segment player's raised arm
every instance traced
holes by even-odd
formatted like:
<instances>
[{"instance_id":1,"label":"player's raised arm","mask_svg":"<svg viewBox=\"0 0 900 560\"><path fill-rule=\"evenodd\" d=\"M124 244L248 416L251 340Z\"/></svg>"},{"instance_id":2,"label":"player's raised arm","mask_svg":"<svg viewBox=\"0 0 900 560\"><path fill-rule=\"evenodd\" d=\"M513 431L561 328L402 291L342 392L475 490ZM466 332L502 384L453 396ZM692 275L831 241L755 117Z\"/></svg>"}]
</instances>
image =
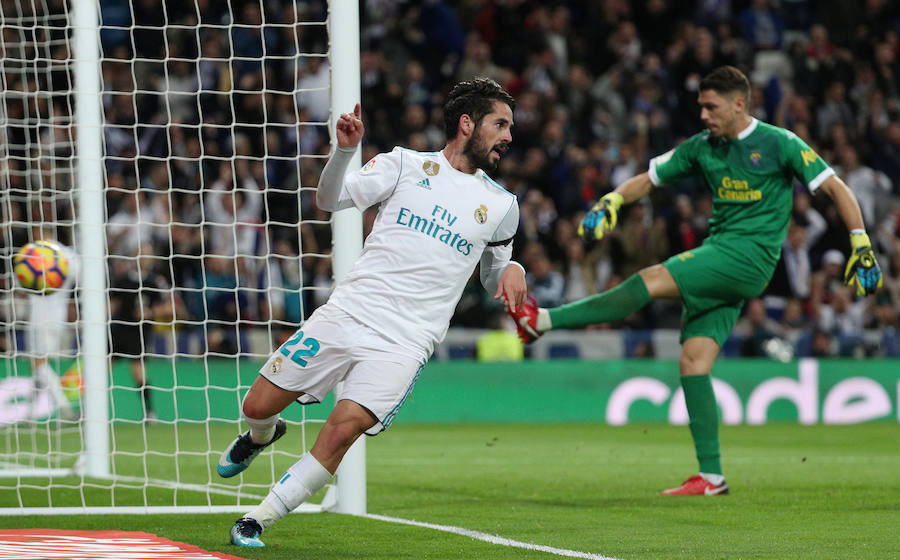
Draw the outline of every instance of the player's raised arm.
<instances>
[{"instance_id":1,"label":"player's raised arm","mask_svg":"<svg viewBox=\"0 0 900 560\"><path fill-rule=\"evenodd\" d=\"M881 271L874 254L870 240L865 230L862 214L856 198L851 189L836 175L832 175L825 180L819 188L833 199L840 215L850 231L851 253L846 265L844 281L849 287L854 287L858 297L862 297L873 293L882 287L883 280Z\"/></svg>"},{"instance_id":2,"label":"player's raised arm","mask_svg":"<svg viewBox=\"0 0 900 560\"><path fill-rule=\"evenodd\" d=\"M364 126L361 117L361 106L357 102L352 113L345 113L341 114L336 124L336 137L340 148L350 149L354 150L361 140L364 134Z\"/></svg>"},{"instance_id":3,"label":"player's raised arm","mask_svg":"<svg viewBox=\"0 0 900 560\"><path fill-rule=\"evenodd\" d=\"M347 167L364 133L364 126L361 119L361 104L356 104L352 113L344 113L340 115L336 124L336 131L337 147L325 166L320 177L316 197L317 205L322 209L328 211L335 211L354 206L351 199L341 197L343 182Z\"/></svg>"}]
</instances>

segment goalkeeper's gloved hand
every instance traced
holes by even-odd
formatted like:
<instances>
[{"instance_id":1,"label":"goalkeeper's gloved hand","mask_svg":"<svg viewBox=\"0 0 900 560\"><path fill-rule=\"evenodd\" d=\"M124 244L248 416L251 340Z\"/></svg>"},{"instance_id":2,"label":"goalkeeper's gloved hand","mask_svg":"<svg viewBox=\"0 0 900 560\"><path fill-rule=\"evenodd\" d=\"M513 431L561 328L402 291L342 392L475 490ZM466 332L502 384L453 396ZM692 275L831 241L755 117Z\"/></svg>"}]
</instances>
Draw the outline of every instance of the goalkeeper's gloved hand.
<instances>
[{"instance_id":1,"label":"goalkeeper's gloved hand","mask_svg":"<svg viewBox=\"0 0 900 560\"><path fill-rule=\"evenodd\" d=\"M600 240L603 236L605 231L613 230L617 222L618 211L624 202L624 197L620 194L616 192L611 192L601 198L591 209L582 220L578 228L578 234L586 240Z\"/></svg>"},{"instance_id":2,"label":"goalkeeper's gloved hand","mask_svg":"<svg viewBox=\"0 0 900 560\"><path fill-rule=\"evenodd\" d=\"M863 233L851 233L851 254L846 266L844 280L845 284L851 287L855 285L857 297L862 297L873 293L882 287L883 282L881 270L876 260L868 234Z\"/></svg>"}]
</instances>

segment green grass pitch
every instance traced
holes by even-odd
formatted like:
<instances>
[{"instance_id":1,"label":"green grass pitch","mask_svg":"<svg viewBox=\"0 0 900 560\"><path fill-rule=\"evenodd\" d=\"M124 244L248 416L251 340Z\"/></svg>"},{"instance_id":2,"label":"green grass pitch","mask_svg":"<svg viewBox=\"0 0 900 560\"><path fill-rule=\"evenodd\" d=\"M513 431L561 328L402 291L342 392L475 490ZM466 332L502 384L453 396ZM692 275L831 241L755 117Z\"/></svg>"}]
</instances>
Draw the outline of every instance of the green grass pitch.
<instances>
[{"instance_id":1,"label":"green grass pitch","mask_svg":"<svg viewBox=\"0 0 900 560\"><path fill-rule=\"evenodd\" d=\"M371 513L470 529L527 542L625 559L764 558L900 558L900 427L888 422L846 426L798 426L790 423L722 428L723 461L733 494L725 497L667 498L656 495L660 489L677 484L696 470L688 428L651 424L612 428L601 424L403 424L402 419L385 434L368 440L368 508ZM144 531L204 548L256 559L489 559L554 558L552 554L505 547L433 530L340 515L292 515L265 533L265 549L241 549L227 545L228 531L236 515L171 515L143 516L119 515L88 516L0 517L0 527ZM211 455L187 458L181 469L194 468L204 480L215 459ZM16 504L7 479L0 481L0 505ZM170 442L165 425L148 427L148 437ZM274 468L289 465L289 456L277 458ZM235 428L220 426L223 439Z\"/></svg>"}]
</instances>

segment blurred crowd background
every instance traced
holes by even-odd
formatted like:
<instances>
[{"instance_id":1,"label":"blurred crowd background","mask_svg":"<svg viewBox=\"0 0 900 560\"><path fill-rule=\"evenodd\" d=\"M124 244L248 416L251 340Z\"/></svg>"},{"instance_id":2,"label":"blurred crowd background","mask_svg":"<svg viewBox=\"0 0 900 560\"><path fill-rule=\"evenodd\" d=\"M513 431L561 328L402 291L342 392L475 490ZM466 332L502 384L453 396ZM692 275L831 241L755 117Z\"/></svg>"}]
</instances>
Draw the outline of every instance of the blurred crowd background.
<instances>
[{"instance_id":1,"label":"blurred crowd background","mask_svg":"<svg viewBox=\"0 0 900 560\"><path fill-rule=\"evenodd\" d=\"M849 236L828 196L814 196L796 183L792 224L775 277L763 297L748 303L725 354L767 355L771 338L792 341L798 355L900 355L896 333L900 313L900 5L888 0L720 0L444 1L368 0L361 2L362 109L366 128L362 161L398 145L428 152L444 145L441 105L454 82L485 75L500 82L517 100L513 141L494 177L519 198L521 217L514 257L526 267L531 291L541 306L556 306L612 287L637 270L703 243L712 206L709 188L700 179L656 189L649 198L626 209L616 230L599 243L585 244L575 235L580 218L595 200L646 167L649 160L703 129L696 101L699 78L718 65L734 64L752 79L751 115L794 131L830 163L858 197L886 279L880 294L858 300L841 284ZM326 2L278 0L173 2L102 0L102 75L111 317L117 325L137 326L146 347L191 348L227 354L247 352L246 333L261 329L281 338L327 299L331 283L329 215L314 207L314 188L330 147ZM71 75L52 63L67 57L62 0L46 2L48 29L30 35L8 15L32 9L4 0L5 131L2 188L6 191L4 244L15 249L34 237L34 222L56 221L53 236L73 245ZM474 275L451 325L482 328L502 314ZM678 329L680 305L658 301L621 322L596 329ZM57 37L42 51L48 62L29 62L28 37ZM653 356L653 345L638 345L635 354ZM48 90L46 95L10 94ZM375 214L366 213L366 232Z\"/></svg>"}]
</instances>

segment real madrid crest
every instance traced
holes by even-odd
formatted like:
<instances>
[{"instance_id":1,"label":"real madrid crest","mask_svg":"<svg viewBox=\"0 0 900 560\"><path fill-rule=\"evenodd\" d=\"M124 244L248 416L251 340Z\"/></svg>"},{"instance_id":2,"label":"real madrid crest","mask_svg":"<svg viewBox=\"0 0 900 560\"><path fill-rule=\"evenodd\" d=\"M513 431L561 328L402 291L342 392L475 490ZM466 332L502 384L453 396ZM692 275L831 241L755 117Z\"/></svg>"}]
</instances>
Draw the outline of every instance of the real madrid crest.
<instances>
[{"instance_id":1,"label":"real madrid crest","mask_svg":"<svg viewBox=\"0 0 900 560\"><path fill-rule=\"evenodd\" d=\"M280 371L282 363L282 359L281 357L277 357L272 363L271 368L271 375L275 375Z\"/></svg>"},{"instance_id":2,"label":"real madrid crest","mask_svg":"<svg viewBox=\"0 0 900 560\"><path fill-rule=\"evenodd\" d=\"M434 176L439 173L440 165L436 162L429 160L425 160L422 167L425 173L430 176Z\"/></svg>"},{"instance_id":3,"label":"real madrid crest","mask_svg":"<svg viewBox=\"0 0 900 560\"><path fill-rule=\"evenodd\" d=\"M486 222L488 209L483 203L474 211L474 217L476 221L480 224L484 224Z\"/></svg>"}]
</instances>

